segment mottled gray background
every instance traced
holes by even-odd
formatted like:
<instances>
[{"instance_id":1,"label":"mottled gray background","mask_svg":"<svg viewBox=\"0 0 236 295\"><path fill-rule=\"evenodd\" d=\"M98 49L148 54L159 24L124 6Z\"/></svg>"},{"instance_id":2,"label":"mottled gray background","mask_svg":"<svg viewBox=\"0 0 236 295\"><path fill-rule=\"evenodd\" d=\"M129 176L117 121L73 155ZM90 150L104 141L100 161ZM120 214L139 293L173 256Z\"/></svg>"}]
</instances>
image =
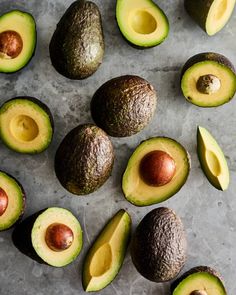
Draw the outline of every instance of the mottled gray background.
<instances>
[{"instance_id":1,"label":"mottled gray background","mask_svg":"<svg viewBox=\"0 0 236 295\"><path fill-rule=\"evenodd\" d=\"M236 198L235 193L236 171L236 99L224 106L213 109L202 109L187 103L180 92L179 85L180 68L190 56L203 51L214 51L225 54L236 64L236 12L225 29L213 37L209 37L195 25L183 9L183 1L178 0L158 1L169 17L171 29L168 39L158 47L143 51L132 48L122 38L115 22L115 0L95 0L101 9L106 43L106 52L103 64L93 76L83 81L71 81L59 75L51 65L48 49L49 42L56 25L65 10L72 2L71 0L26 0L18 1L0 0L0 13L16 8L31 12L36 17L38 32L38 42L36 54L28 67L16 74L0 76L0 102L21 95L35 96L45 102L51 109L55 119L55 136L49 149L41 155L31 156L16 154L0 144L0 168L15 176L23 185L27 194L27 203L26 216L47 206L61 206L72 210L80 220L84 233L84 248L76 261L67 267L58 269L38 264L16 250L11 241L11 231L0 233L0 295L62 295L84 294L81 283L81 265L85 254L89 246L106 221L120 208L126 208L131 215L135 226L148 211L155 207L137 208L126 201L121 192L121 176L126 166L127 160L138 143L142 140L152 136L163 135L178 139L189 151L192 158L192 168L190 176L186 184L178 194L162 205L171 207L181 216L185 225L189 244L189 256L185 269L201 264L209 265L218 269L225 278L228 294L236 294L235 270L236 266ZM158 93L159 101L154 120L144 131L130 138L120 139L112 139L115 147L116 159L112 176L100 190L86 197L77 197L70 194L61 187L55 176L53 166L55 150L65 134L79 123L91 122L89 106L92 95L101 84L111 78L123 74L137 74L152 82ZM196 128L198 124L205 126L214 134L226 154L231 172L231 183L227 192L220 192L210 185L200 169L196 153ZM112 284L98 294L108 295L169 295L169 284L162 285L149 282L138 274L132 264L129 252L118 276Z\"/></svg>"}]
</instances>

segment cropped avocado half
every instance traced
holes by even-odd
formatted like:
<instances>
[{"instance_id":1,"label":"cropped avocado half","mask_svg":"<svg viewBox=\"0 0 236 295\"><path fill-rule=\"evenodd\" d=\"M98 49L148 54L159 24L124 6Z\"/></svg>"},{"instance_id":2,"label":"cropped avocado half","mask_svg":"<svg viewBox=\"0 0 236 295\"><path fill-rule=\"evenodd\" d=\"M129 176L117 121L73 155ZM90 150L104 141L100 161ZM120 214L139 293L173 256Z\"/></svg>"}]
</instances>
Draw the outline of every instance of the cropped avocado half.
<instances>
[{"instance_id":1,"label":"cropped avocado half","mask_svg":"<svg viewBox=\"0 0 236 295\"><path fill-rule=\"evenodd\" d=\"M31 97L16 97L5 102L0 109L0 136L4 144L9 148L19 153L36 154L42 152L48 147L52 140L53 134L53 117L48 107L38 99Z\"/></svg>"},{"instance_id":2,"label":"cropped avocado half","mask_svg":"<svg viewBox=\"0 0 236 295\"><path fill-rule=\"evenodd\" d=\"M190 159L188 154L184 147L179 143L172 139L164 137L154 137L142 142L136 149L130 158L123 176L122 183L122 188L126 199L133 204L137 206L146 206L162 202L169 198L178 192L187 180L190 169Z\"/></svg>"},{"instance_id":3,"label":"cropped avocado half","mask_svg":"<svg viewBox=\"0 0 236 295\"><path fill-rule=\"evenodd\" d=\"M36 29L36 25L33 16L26 12L21 11L17 10L13 10L6 13L0 16L0 72L7 73L12 73L17 71L21 69L26 66L34 54L36 43L37 36Z\"/></svg>"},{"instance_id":4,"label":"cropped avocado half","mask_svg":"<svg viewBox=\"0 0 236 295\"><path fill-rule=\"evenodd\" d=\"M186 10L189 14L196 22L207 34L211 36L215 34L221 30L225 26L229 20L233 12L235 5L235 0L185 0L185 6Z\"/></svg>"},{"instance_id":5,"label":"cropped avocado half","mask_svg":"<svg viewBox=\"0 0 236 295\"><path fill-rule=\"evenodd\" d=\"M235 94L236 90L236 74L235 69L231 62L224 56L220 54L211 52L207 52L198 54L190 58L185 64L182 70L181 79L181 86L183 94L188 101L198 106L203 107L216 107L228 102L232 99Z\"/></svg>"},{"instance_id":6,"label":"cropped avocado half","mask_svg":"<svg viewBox=\"0 0 236 295\"><path fill-rule=\"evenodd\" d=\"M52 207L40 211L27 218L16 227L13 232L12 237L14 245L24 254L40 263L45 263L52 266L61 267L71 263L80 253L82 246L82 240L83 240L81 227L79 222L75 216L69 211L63 208Z\"/></svg>"},{"instance_id":7,"label":"cropped avocado half","mask_svg":"<svg viewBox=\"0 0 236 295\"><path fill-rule=\"evenodd\" d=\"M144 48L153 47L160 44L167 38L169 31L169 25L168 18L160 7L151 0L117 0L116 9L116 17L119 28L122 34L127 41L132 45L136 47Z\"/></svg>"}]
</instances>

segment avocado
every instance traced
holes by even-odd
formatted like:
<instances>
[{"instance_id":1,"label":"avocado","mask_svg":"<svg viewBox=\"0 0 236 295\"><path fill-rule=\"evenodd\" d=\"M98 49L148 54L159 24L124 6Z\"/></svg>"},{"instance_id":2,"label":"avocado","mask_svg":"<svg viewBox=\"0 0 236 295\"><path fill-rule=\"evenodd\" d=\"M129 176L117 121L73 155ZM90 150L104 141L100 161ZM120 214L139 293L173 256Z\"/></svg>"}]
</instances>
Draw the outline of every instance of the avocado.
<instances>
[{"instance_id":1,"label":"avocado","mask_svg":"<svg viewBox=\"0 0 236 295\"><path fill-rule=\"evenodd\" d=\"M35 21L32 15L26 12L21 11L17 10L12 10L0 16L0 73L12 73L17 71L21 69L27 65L33 56L35 51L37 38L36 27Z\"/></svg>"},{"instance_id":2,"label":"avocado","mask_svg":"<svg viewBox=\"0 0 236 295\"><path fill-rule=\"evenodd\" d=\"M133 263L140 274L150 281L159 282L163 282L168 281L176 277L185 264L187 244L184 227L180 218L176 215L174 211L168 208L160 207L162 208L157 208L148 213L141 221L137 227L133 236L131 244L131 255Z\"/></svg>"},{"instance_id":3,"label":"avocado","mask_svg":"<svg viewBox=\"0 0 236 295\"><path fill-rule=\"evenodd\" d=\"M151 0L141 0L137 1L131 0L117 0L116 9L116 17L119 29L124 37L130 44L140 48L144 48L153 47L160 44L167 38L169 31L169 25L168 18L160 7Z\"/></svg>"},{"instance_id":4,"label":"avocado","mask_svg":"<svg viewBox=\"0 0 236 295\"><path fill-rule=\"evenodd\" d=\"M55 158L55 172L62 186L70 192L77 195L84 195L92 193L104 184L111 174L114 161L114 152L112 143L106 133L98 127L92 124L84 124L78 126L69 132L63 140L57 150Z\"/></svg>"},{"instance_id":5,"label":"avocado","mask_svg":"<svg viewBox=\"0 0 236 295\"><path fill-rule=\"evenodd\" d=\"M210 183L216 188L223 191L227 189L230 181L230 176L228 167L226 159L223 152L214 138L209 132L209 131L199 125L197 132L197 149L199 160L201 164L202 169Z\"/></svg>"},{"instance_id":6,"label":"avocado","mask_svg":"<svg viewBox=\"0 0 236 295\"><path fill-rule=\"evenodd\" d=\"M92 246L88 252L85 259L83 269L83 287L86 292L94 291L98 291L104 288L114 280L120 269L123 263L130 238L131 230L131 219L128 213L124 210L119 210L116 214L107 224L101 232Z\"/></svg>"},{"instance_id":7,"label":"avocado","mask_svg":"<svg viewBox=\"0 0 236 295\"><path fill-rule=\"evenodd\" d=\"M220 1L216 0L185 0L184 5L185 3L185 8L188 13L203 30L210 36L214 35L222 29L226 25L230 18L233 12L235 4L235 0L224 0Z\"/></svg>"},{"instance_id":8,"label":"avocado","mask_svg":"<svg viewBox=\"0 0 236 295\"><path fill-rule=\"evenodd\" d=\"M146 127L153 117L156 108L157 98L156 93L153 86L149 82L138 76L127 75L112 79L101 86L95 93L91 102L91 110L92 116L96 124L111 136L118 137L125 137L133 135L140 131L145 127Z\"/></svg>"},{"instance_id":9,"label":"avocado","mask_svg":"<svg viewBox=\"0 0 236 295\"><path fill-rule=\"evenodd\" d=\"M223 282L219 273L215 270L207 266L199 266L193 268L184 274L173 283L171 287L172 289L172 295L227 295Z\"/></svg>"},{"instance_id":10,"label":"avocado","mask_svg":"<svg viewBox=\"0 0 236 295\"><path fill-rule=\"evenodd\" d=\"M6 230L10 228L23 217L25 206L25 195L24 190L20 183L13 177L5 172L0 171L0 231Z\"/></svg>"},{"instance_id":11,"label":"avocado","mask_svg":"<svg viewBox=\"0 0 236 295\"><path fill-rule=\"evenodd\" d=\"M154 137L141 142L129 159L126 169L123 175L122 184L122 189L126 199L133 204L137 206L146 206L162 202L169 198L178 192L187 180L190 169L190 158L187 152L183 146L175 140L165 137Z\"/></svg>"},{"instance_id":12,"label":"avocado","mask_svg":"<svg viewBox=\"0 0 236 295\"><path fill-rule=\"evenodd\" d=\"M49 48L52 64L57 71L62 75L70 79L84 79L94 74L102 62L105 48L103 33L101 16L97 5L90 1L78 0L71 4L59 22L51 40Z\"/></svg>"},{"instance_id":13,"label":"avocado","mask_svg":"<svg viewBox=\"0 0 236 295\"><path fill-rule=\"evenodd\" d=\"M12 239L15 246L24 254L35 260L35 261L57 267L62 267L72 262L80 253L82 246L82 240L83 240L81 227L79 222L75 216L69 211L63 208L53 207L44 209L28 217L15 228L12 234Z\"/></svg>"},{"instance_id":14,"label":"avocado","mask_svg":"<svg viewBox=\"0 0 236 295\"><path fill-rule=\"evenodd\" d=\"M182 70L181 79L181 86L183 94L188 101L198 106L203 107L216 107L228 102L232 99L236 91L236 73L234 67L230 61L224 56L220 54L211 52L207 52L198 54L190 58L185 64Z\"/></svg>"},{"instance_id":15,"label":"avocado","mask_svg":"<svg viewBox=\"0 0 236 295\"><path fill-rule=\"evenodd\" d=\"M53 117L48 107L38 99L31 97L16 97L5 102L0 109L0 136L4 144L9 148L19 153L36 154L41 152L48 148L53 136Z\"/></svg>"}]
</instances>

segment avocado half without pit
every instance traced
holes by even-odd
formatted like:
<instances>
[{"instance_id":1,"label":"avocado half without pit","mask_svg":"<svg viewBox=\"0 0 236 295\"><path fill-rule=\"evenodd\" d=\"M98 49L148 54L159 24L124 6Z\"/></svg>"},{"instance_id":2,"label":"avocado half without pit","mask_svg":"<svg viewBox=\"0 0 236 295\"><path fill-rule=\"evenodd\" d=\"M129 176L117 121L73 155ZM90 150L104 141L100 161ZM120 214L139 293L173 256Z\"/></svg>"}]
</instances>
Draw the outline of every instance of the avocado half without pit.
<instances>
[{"instance_id":1,"label":"avocado half without pit","mask_svg":"<svg viewBox=\"0 0 236 295\"><path fill-rule=\"evenodd\" d=\"M21 153L35 154L44 151L50 145L53 135L53 117L48 107L38 99L31 97L18 97L7 101L0 107L0 136L4 144L14 151Z\"/></svg>"},{"instance_id":2,"label":"avocado half without pit","mask_svg":"<svg viewBox=\"0 0 236 295\"><path fill-rule=\"evenodd\" d=\"M182 70L181 77L181 87L183 94L188 101L198 106L203 107L216 107L228 102L232 99L235 94L236 90L236 74L235 69L232 63L224 56L220 54L211 52L207 52L198 54L190 58L185 64Z\"/></svg>"},{"instance_id":3,"label":"avocado half without pit","mask_svg":"<svg viewBox=\"0 0 236 295\"><path fill-rule=\"evenodd\" d=\"M169 198L179 191L186 181L190 170L190 159L188 154L184 147L179 143L172 139L164 137L155 137L142 142L136 149L129 160L125 171L123 175L122 184L123 193L128 201L137 206L146 206L161 202Z\"/></svg>"},{"instance_id":4,"label":"avocado half without pit","mask_svg":"<svg viewBox=\"0 0 236 295\"><path fill-rule=\"evenodd\" d=\"M34 54L35 49L36 45L36 25L33 16L28 13L21 11L17 10L13 10L4 14L0 16L0 72L9 73L15 72L26 66Z\"/></svg>"},{"instance_id":5,"label":"avocado half without pit","mask_svg":"<svg viewBox=\"0 0 236 295\"><path fill-rule=\"evenodd\" d=\"M160 44L167 38L169 31L169 25L168 18L160 7L151 0L117 0L116 9L116 17L119 28L122 34L127 41L132 45L139 48L144 48L153 47Z\"/></svg>"},{"instance_id":6,"label":"avocado half without pit","mask_svg":"<svg viewBox=\"0 0 236 295\"><path fill-rule=\"evenodd\" d=\"M82 232L80 224L76 217L69 211L63 208L53 207L39 211L27 218L16 227L13 232L12 237L14 245L24 254L30 257L40 263L45 263L52 266L61 267L71 263L80 253L82 246Z\"/></svg>"}]
</instances>

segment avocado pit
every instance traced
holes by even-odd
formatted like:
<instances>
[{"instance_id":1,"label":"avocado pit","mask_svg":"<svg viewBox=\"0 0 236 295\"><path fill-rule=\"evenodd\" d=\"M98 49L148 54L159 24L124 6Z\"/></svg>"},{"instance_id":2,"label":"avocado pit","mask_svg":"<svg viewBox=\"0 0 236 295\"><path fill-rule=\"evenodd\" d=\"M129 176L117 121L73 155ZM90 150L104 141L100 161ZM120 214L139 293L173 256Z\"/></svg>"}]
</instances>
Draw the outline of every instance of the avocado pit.
<instances>
[{"instance_id":1,"label":"avocado pit","mask_svg":"<svg viewBox=\"0 0 236 295\"><path fill-rule=\"evenodd\" d=\"M0 189L0 216L2 216L5 212L7 208L8 204L8 197L5 191L1 188Z\"/></svg>"},{"instance_id":2,"label":"avocado pit","mask_svg":"<svg viewBox=\"0 0 236 295\"><path fill-rule=\"evenodd\" d=\"M17 32L10 30L0 33L0 57L4 59L13 59L17 57L21 52L23 48L23 42L21 37Z\"/></svg>"},{"instance_id":3,"label":"avocado pit","mask_svg":"<svg viewBox=\"0 0 236 295\"><path fill-rule=\"evenodd\" d=\"M208 295L206 291L204 290L194 290L193 293L192 291L190 295Z\"/></svg>"},{"instance_id":4,"label":"avocado pit","mask_svg":"<svg viewBox=\"0 0 236 295\"><path fill-rule=\"evenodd\" d=\"M213 75L209 74L201 76L200 76L197 82L196 86L198 91L204 94L210 95L208 94L213 94L219 91L221 87L221 82L219 78Z\"/></svg>"}]
</instances>

